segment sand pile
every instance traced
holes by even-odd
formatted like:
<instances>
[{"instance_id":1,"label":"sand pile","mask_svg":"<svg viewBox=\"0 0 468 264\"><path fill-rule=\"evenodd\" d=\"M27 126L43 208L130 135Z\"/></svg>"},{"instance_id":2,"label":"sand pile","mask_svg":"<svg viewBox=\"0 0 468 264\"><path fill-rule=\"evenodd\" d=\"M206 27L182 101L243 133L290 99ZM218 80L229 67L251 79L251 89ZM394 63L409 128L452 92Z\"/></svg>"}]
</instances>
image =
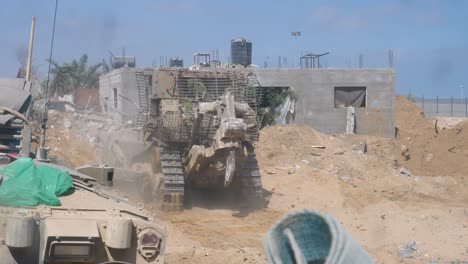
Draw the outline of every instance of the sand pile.
<instances>
[{"instance_id":1,"label":"sand pile","mask_svg":"<svg viewBox=\"0 0 468 264\"><path fill-rule=\"evenodd\" d=\"M395 111L395 123L398 128L398 135L395 141L395 155L403 166L409 169L414 174L428 176L460 176L462 177L468 173L468 121L461 122L451 128L447 128L437 129L433 122L424 118L420 108L404 97L399 96L396 98Z\"/></svg>"},{"instance_id":2,"label":"sand pile","mask_svg":"<svg viewBox=\"0 0 468 264\"><path fill-rule=\"evenodd\" d=\"M405 97L403 96L397 96L395 100L395 126L397 127L398 131L397 137L401 137L409 135L419 135L432 134L434 129L434 128L431 122L425 118L424 114L419 107Z\"/></svg>"},{"instance_id":3,"label":"sand pile","mask_svg":"<svg viewBox=\"0 0 468 264\"><path fill-rule=\"evenodd\" d=\"M278 163L289 164L295 161L299 160L307 159L321 151L321 149L316 147L321 146L326 136L321 134L309 126L299 125L282 125L278 126L273 126L262 129L260 133L260 140L257 145L257 157L263 160L266 164L273 165L278 165Z\"/></svg>"}]
</instances>

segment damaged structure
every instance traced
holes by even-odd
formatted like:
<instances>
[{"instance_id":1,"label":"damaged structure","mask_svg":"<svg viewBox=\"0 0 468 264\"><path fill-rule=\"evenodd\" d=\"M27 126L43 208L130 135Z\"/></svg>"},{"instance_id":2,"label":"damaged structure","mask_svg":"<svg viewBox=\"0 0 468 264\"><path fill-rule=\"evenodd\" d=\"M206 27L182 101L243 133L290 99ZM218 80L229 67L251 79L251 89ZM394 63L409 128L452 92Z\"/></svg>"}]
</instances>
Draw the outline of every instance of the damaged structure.
<instances>
[{"instance_id":1,"label":"damaged structure","mask_svg":"<svg viewBox=\"0 0 468 264\"><path fill-rule=\"evenodd\" d=\"M338 134L351 133L389 137L394 137L394 69L355 69L291 68L287 69L257 68L237 68L233 69L205 68L198 72L216 72L237 71L249 77L249 83L259 88L263 101L267 98L266 94L276 89L293 89L296 96L296 101L291 103L288 109L292 114L287 123L304 124L309 125L321 132L331 134ZM124 67L110 72L100 77L100 96L102 109L118 123L133 123L141 126L150 110L148 102L144 97L147 93L158 82L157 78L158 74L164 68L147 68L141 69ZM173 85L177 85L177 78L173 75ZM184 68L178 68L177 71L190 71Z\"/></svg>"},{"instance_id":2,"label":"damaged structure","mask_svg":"<svg viewBox=\"0 0 468 264\"><path fill-rule=\"evenodd\" d=\"M31 113L30 110L32 97L30 92L33 85L33 83L19 78L0 78L0 89L2 93L0 97L0 160L6 154L19 155L25 157L29 157L31 153L31 146L32 128L28 121L28 119Z\"/></svg>"}]
</instances>

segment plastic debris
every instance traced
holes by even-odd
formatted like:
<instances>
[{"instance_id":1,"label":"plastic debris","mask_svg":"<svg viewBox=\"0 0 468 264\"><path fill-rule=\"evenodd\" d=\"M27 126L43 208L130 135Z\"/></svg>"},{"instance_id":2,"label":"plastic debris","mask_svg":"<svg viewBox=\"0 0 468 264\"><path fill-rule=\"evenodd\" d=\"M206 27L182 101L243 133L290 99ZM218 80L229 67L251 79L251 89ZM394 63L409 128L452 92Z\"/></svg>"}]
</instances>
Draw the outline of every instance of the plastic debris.
<instances>
[{"instance_id":1,"label":"plastic debris","mask_svg":"<svg viewBox=\"0 0 468 264\"><path fill-rule=\"evenodd\" d=\"M401 175L402 174L409 176L410 176L412 175L410 171L408 169L401 167L399 171Z\"/></svg>"},{"instance_id":2,"label":"plastic debris","mask_svg":"<svg viewBox=\"0 0 468 264\"><path fill-rule=\"evenodd\" d=\"M413 254L418 251L415 240L412 242L402 246L398 247L398 255L401 257L405 258L409 258L413 257Z\"/></svg>"}]
</instances>

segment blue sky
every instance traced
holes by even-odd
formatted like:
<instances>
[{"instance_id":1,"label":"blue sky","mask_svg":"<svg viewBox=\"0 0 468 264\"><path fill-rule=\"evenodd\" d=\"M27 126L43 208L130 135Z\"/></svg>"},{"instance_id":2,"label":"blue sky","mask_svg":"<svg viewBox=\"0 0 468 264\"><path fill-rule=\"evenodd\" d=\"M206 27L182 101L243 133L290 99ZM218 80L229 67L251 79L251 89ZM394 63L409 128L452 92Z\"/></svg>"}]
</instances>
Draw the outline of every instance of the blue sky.
<instances>
[{"instance_id":1,"label":"blue sky","mask_svg":"<svg viewBox=\"0 0 468 264\"><path fill-rule=\"evenodd\" d=\"M364 54L364 67L388 67L387 50L393 48L396 77L396 92L400 94L413 94L429 96L468 96L468 0L411 0L377 1L373 0L351 1L318 1L240 0L232 1L200 0L196 1L182 0L146 1L138 0L59 0L55 46L53 58L58 61L68 61L87 53L91 62L98 62L109 56L108 50L120 55L123 46L127 54L136 56L138 66L151 66L154 60L158 65L160 56L183 56L186 65L193 61L192 53L219 49L221 60L227 60L231 38L245 37L253 42L253 63L262 66L269 56L269 66L277 66L278 56L287 56L290 67L304 50L318 53L331 52L321 62L329 67L358 67L359 54ZM55 0L3 0L0 12L0 33L2 37L0 53L0 77L14 77L19 65L17 58L18 50L27 48L31 16L37 16L35 42L34 63L38 64L43 75L46 74ZM296 39L291 36L291 31L302 31L302 36Z\"/></svg>"}]
</instances>

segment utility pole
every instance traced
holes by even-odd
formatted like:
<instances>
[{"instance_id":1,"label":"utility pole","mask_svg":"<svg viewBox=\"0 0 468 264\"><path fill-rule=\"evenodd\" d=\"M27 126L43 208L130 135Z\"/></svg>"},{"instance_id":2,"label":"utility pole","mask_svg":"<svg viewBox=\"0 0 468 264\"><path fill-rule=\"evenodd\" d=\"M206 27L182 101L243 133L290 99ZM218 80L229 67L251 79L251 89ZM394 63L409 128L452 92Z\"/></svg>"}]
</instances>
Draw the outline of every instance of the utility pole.
<instances>
[{"instance_id":1,"label":"utility pole","mask_svg":"<svg viewBox=\"0 0 468 264\"><path fill-rule=\"evenodd\" d=\"M26 69L26 80L29 81L30 81L31 71L32 57L33 49L33 45L35 26L35 17L33 16L32 18L30 34L29 42L28 57Z\"/></svg>"}]
</instances>

